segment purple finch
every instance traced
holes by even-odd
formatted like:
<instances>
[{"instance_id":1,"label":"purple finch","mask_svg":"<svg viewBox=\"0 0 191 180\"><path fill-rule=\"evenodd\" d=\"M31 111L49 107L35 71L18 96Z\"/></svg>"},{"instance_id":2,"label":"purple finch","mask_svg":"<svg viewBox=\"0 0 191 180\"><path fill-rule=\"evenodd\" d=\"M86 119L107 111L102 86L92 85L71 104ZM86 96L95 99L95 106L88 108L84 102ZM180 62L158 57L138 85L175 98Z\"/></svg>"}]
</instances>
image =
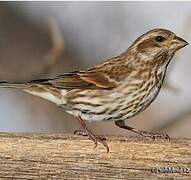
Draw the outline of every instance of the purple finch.
<instances>
[{"instance_id":1,"label":"purple finch","mask_svg":"<svg viewBox=\"0 0 191 180\"><path fill-rule=\"evenodd\" d=\"M176 51L188 45L186 41L177 36L171 31L164 29L154 29L138 37L131 46L124 52L118 56L107 60L102 63L84 71L77 71L65 74L49 79L40 79L27 82L11 83L13 82L1 82L0 87L13 88L20 89L34 95L39 96L52 102L66 110L69 113L77 117L85 131L76 131L77 134L88 135L94 142L96 146L98 142L103 144L109 153L109 149L104 138L94 135L86 125L84 120L91 121L114 121L116 125L122 128L130 130L145 137L158 138L164 138L169 139L169 136L164 134L156 134L138 130L134 128L130 127L125 124L125 120L136 115L141 112L150 105L152 101L156 98L162 86L168 65Z\"/></svg>"}]
</instances>

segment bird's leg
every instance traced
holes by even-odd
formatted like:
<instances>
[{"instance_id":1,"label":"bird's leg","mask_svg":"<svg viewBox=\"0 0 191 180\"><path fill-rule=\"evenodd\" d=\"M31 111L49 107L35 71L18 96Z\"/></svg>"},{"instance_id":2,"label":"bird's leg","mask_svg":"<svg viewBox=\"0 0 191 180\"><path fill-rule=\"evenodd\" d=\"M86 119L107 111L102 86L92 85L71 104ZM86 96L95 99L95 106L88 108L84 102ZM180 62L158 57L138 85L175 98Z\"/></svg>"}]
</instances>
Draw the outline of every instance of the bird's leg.
<instances>
[{"instance_id":1,"label":"bird's leg","mask_svg":"<svg viewBox=\"0 0 191 180\"><path fill-rule=\"evenodd\" d=\"M125 121L121 120L117 121L115 121L115 123L118 127L126 129L131 131L135 133L145 137L146 138L151 138L152 140L159 139L165 139L170 141L170 138L167 134L155 133L144 131L139 130L128 126L125 124Z\"/></svg>"},{"instance_id":2,"label":"bird's leg","mask_svg":"<svg viewBox=\"0 0 191 180\"><path fill-rule=\"evenodd\" d=\"M102 146L105 146L107 150L107 152L109 152L109 148L106 142L106 139L105 138L101 136L97 136L93 133L92 132L87 126L85 123L85 121L80 117L77 118L84 130L85 131L81 130L77 130L73 133L75 134L84 136L88 136L95 144L95 147L97 147L98 142L102 144L104 145Z\"/></svg>"}]
</instances>

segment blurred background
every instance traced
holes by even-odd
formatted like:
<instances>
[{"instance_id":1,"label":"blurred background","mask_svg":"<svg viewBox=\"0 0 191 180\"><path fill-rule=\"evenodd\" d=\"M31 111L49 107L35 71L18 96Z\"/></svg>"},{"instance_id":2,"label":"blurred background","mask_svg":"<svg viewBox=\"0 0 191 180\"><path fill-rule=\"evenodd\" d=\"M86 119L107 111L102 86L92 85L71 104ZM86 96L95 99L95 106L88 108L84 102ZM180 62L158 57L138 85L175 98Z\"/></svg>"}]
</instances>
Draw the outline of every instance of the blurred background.
<instances>
[{"instance_id":1,"label":"blurred background","mask_svg":"<svg viewBox=\"0 0 191 180\"><path fill-rule=\"evenodd\" d=\"M62 73L85 68L103 61L103 60L117 55L128 48L131 43L139 36L148 30L159 27L171 30L181 37L191 43L191 2L1 2L0 7L0 80L20 81L51 77ZM167 132L171 136L191 137L191 77L191 47L188 46L177 53L170 66L167 73L166 84L155 101L147 110L137 116L126 121L128 125L144 130ZM0 89L0 131L9 132L40 132L71 133L80 128L78 121L72 116L66 113L62 109L47 101L42 99L17 90ZM88 124L94 132L101 134L109 134L134 135L133 133L120 129L115 126L113 122L93 122Z\"/></svg>"}]
</instances>

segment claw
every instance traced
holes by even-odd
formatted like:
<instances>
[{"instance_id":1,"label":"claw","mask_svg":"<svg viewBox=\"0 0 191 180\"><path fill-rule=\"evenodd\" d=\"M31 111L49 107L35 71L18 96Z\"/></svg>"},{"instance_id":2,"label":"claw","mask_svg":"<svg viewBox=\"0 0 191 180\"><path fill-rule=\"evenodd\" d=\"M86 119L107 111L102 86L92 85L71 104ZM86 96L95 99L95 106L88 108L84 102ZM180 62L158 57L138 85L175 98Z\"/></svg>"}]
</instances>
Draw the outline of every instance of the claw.
<instances>
[{"instance_id":1,"label":"claw","mask_svg":"<svg viewBox=\"0 0 191 180\"><path fill-rule=\"evenodd\" d=\"M93 143L95 144L94 148L97 148L98 143L97 142L97 141Z\"/></svg>"},{"instance_id":2,"label":"claw","mask_svg":"<svg viewBox=\"0 0 191 180\"><path fill-rule=\"evenodd\" d=\"M165 134L166 137L164 138L170 142L171 139L170 138L168 134Z\"/></svg>"},{"instance_id":3,"label":"claw","mask_svg":"<svg viewBox=\"0 0 191 180\"><path fill-rule=\"evenodd\" d=\"M81 130L76 130L75 129L74 134L84 136L89 136L87 137L93 141L95 145L94 147L95 149L98 145L98 142L102 144L102 145L106 147L107 151L108 154L109 152L109 148L106 142L106 138L102 136L95 136L93 133L89 134L88 132Z\"/></svg>"},{"instance_id":4,"label":"claw","mask_svg":"<svg viewBox=\"0 0 191 180\"><path fill-rule=\"evenodd\" d=\"M141 135L145 137L146 138L151 138L153 141L157 139L164 139L170 141L170 136L169 138L168 134L153 133L148 132L144 131L141 131L140 134Z\"/></svg>"},{"instance_id":5,"label":"claw","mask_svg":"<svg viewBox=\"0 0 191 180\"><path fill-rule=\"evenodd\" d=\"M79 130L75 130L74 133L75 135L86 136L87 136L87 133L85 131Z\"/></svg>"}]
</instances>

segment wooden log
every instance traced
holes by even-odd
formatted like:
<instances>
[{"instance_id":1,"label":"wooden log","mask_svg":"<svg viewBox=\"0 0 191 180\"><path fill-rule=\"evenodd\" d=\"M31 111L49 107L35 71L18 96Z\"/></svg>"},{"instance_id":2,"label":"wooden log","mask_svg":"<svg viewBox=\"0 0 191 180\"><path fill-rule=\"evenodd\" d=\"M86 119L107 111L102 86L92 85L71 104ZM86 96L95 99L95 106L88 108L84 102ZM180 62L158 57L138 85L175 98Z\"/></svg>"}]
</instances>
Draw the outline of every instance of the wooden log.
<instances>
[{"instance_id":1,"label":"wooden log","mask_svg":"<svg viewBox=\"0 0 191 180\"><path fill-rule=\"evenodd\" d=\"M181 139L183 138L174 139L169 142L160 140L161 141L154 141L145 140L139 137L107 137L110 149L110 153L106 153L106 149L101 145L95 148L93 143L85 137L81 137L72 135L50 134L39 134L5 133L0 133L0 179L83 179L129 179L133 178L138 179L142 178L171 177L187 177L191 176L191 139Z\"/></svg>"}]
</instances>

